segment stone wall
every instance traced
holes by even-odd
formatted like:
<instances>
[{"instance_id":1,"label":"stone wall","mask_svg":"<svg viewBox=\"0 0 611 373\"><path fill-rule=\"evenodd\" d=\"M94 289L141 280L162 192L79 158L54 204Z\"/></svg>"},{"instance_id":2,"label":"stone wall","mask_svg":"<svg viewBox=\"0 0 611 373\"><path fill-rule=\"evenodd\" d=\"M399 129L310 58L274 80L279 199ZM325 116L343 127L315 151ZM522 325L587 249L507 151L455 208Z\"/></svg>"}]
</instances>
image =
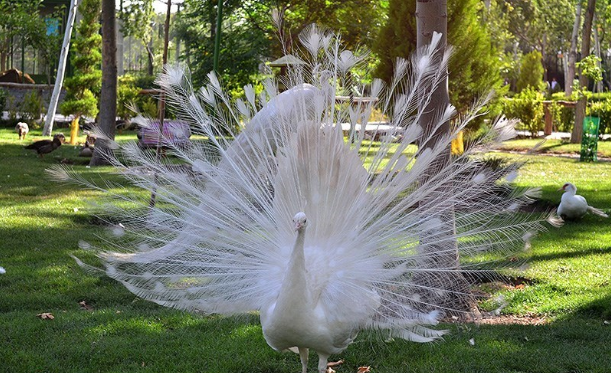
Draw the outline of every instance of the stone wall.
<instances>
[{"instance_id":1,"label":"stone wall","mask_svg":"<svg viewBox=\"0 0 611 373\"><path fill-rule=\"evenodd\" d=\"M46 113L54 87L53 85L41 84L30 84L8 83L0 83L0 89L8 91L8 95L5 110L9 110L10 101L12 96L12 101L14 106L18 107L24 99L24 97L35 89L42 98L43 106L43 115L46 115ZM59 113L59 107L64 98L66 93L64 89L62 89L57 106L56 113Z\"/></svg>"}]
</instances>

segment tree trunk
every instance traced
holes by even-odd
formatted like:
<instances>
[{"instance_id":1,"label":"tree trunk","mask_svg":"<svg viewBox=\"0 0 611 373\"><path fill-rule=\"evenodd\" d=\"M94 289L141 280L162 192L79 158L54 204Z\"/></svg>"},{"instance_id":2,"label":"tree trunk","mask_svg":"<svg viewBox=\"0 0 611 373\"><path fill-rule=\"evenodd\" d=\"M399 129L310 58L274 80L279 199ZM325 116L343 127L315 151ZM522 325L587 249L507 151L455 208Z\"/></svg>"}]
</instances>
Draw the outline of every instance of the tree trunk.
<instances>
[{"instance_id":1,"label":"tree trunk","mask_svg":"<svg viewBox=\"0 0 611 373\"><path fill-rule=\"evenodd\" d=\"M148 58L147 61L147 72L150 77L154 74L154 54L152 48L152 37L151 39L146 45L146 50Z\"/></svg>"},{"instance_id":2,"label":"tree trunk","mask_svg":"<svg viewBox=\"0 0 611 373\"><path fill-rule=\"evenodd\" d=\"M165 64L167 64L168 56L169 36L169 32L171 17L171 11L172 1L170 0L166 0L167 2L167 9L165 21L164 26L164 36L163 53L162 58L163 68L165 68Z\"/></svg>"},{"instance_id":3,"label":"tree trunk","mask_svg":"<svg viewBox=\"0 0 611 373\"><path fill-rule=\"evenodd\" d=\"M223 13L222 15L223 9L223 0L218 0L217 9L216 29L216 33L214 41L213 68L216 74L219 74L218 68L220 52L220 42L222 33L221 30L222 21Z\"/></svg>"},{"instance_id":4,"label":"tree trunk","mask_svg":"<svg viewBox=\"0 0 611 373\"><path fill-rule=\"evenodd\" d=\"M159 117L159 135L157 140L156 153L158 161L162 155L162 136L164 124L166 103L165 94L162 90L160 95L159 102L158 119ZM168 56L169 32L171 13L171 0L167 0L167 9L165 22L164 37L162 60L162 68L165 73ZM151 194L149 205L150 208L154 207L156 203L156 185L158 181L158 175L155 173L155 186Z\"/></svg>"},{"instance_id":5,"label":"tree trunk","mask_svg":"<svg viewBox=\"0 0 611 373\"><path fill-rule=\"evenodd\" d=\"M171 7L172 3L171 0L167 0L167 9L165 21L164 26L164 38L162 58L162 69L165 71L168 58L169 34L169 31L171 15ZM160 97L159 104L160 133L162 133L163 125L163 121L165 117L165 96L163 92L162 92ZM161 144L161 141L157 142Z\"/></svg>"},{"instance_id":6,"label":"tree trunk","mask_svg":"<svg viewBox=\"0 0 611 373\"><path fill-rule=\"evenodd\" d=\"M216 12L214 12L214 7L215 3L214 0L208 0L208 11L209 19L208 19L210 26L210 45L213 46L214 44L215 37L216 33Z\"/></svg>"},{"instance_id":7,"label":"tree trunk","mask_svg":"<svg viewBox=\"0 0 611 373\"><path fill-rule=\"evenodd\" d=\"M578 33L581 20L581 3L579 0L576 5L575 20L572 33L571 44L568 59L568 68L565 75L565 95L568 99L572 93L573 81L575 77L575 68L577 52Z\"/></svg>"},{"instance_id":8,"label":"tree trunk","mask_svg":"<svg viewBox=\"0 0 611 373\"><path fill-rule=\"evenodd\" d=\"M175 42L176 46L175 53L175 59L176 63L180 62L180 51L181 47L180 42L180 38L177 36L175 36ZM179 17L180 17L180 10L182 3L178 3L177 5L177 9L176 16Z\"/></svg>"},{"instance_id":9,"label":"tree trunk","mask_svg":"<svg viewBox=\"0 0 611 373\"><path fill-rule=\"evenodd\" d=\"M602 59L600 40L599 36L598 29L595 24L597 22L596 15L594 15L593 24L593 33L595 45L594 51L596 56L600 59L597 63L598 68L600 68L602 72L603 71L604 71L601 63ZM594 90L595 92L602 93L603 91L603 80L596 82L596 86Z\"/></svg>"},{"instance_id":10,"label":"tree trunk","mask_svg":"<svg viewBox=\"0 0 611 373\"><path fill-rule=\"evenodd\" d=\"M547 51L546 53L548 42L548 37L546 32L542 36L540 43L541 47L540 51L541 55L542 64L544 68L544 77L543 77L545 82L548 82L552 79L549 79L549 70L547 55Z\"/></svg>"},{"instance_id":11,"label":"tree trunk","mask_svg":"<svg viewBox=\"0 0 611 373\"><path fill-rule=\"evenodd\" d=\"M584 58L590 54L590 44L592 25L595 9L596 0L588 0L582 35L581 58ZM571 136L570 143L580 143L582 138L583 130L583 120L585 116L586 106L586 97L581 93L575 109L575 122ZM584 74L580 72L579 81L579 86L582 91L587 88L589 78Z\"/></svg>"},{"instance_id":12,"label":"tree trunk","mask_svg":"<svg viewBox=\"0 0 611 373\"><path fill-rule=\"evenodd\" d=\"M425 271L414 276L414 283L421 289L420 294L425 304L434 305L441 308L471 310L473 306L472 300L464 300L464 295L470 293L468 282L459 272L460 267L457 244L455 240L455 221L453 211L453 206L448 206L445 212L436 216L422 216L423 222L435 217L442 222L443 227L435 232L427 231L421 232L420 241L420 250L424 259L420 265L435 272L433 276ZM447 41L447 0L418 0L416 6L417 28L417 45L418 49L430 44L434 32L441 33L442 37L438 54L444 55ZM444 71L445 78L435 89L432 93L430 102L424 107L419 108L422 114L420 124L423 130L423 136L433 135L432 140L425 143L419 142L421 148L433 147L440 138L450 133L450 121L445 121L439 129L431 128L433 124L438 122L439 115L445 111L449 104L449 99L447 71ZM451 161L451 149L449 146L432 165L427 174L435 175ZM448 189L454 187L450 183L436 187L437 193L432 193L430 200L421 202L425 210L426 203L438 203L439 193L447 193ZM427 181L426 175L421 182ZM442 270L447 270L443 275Z\"/></svg>"},{"instance_id":13,"label":"tree trunk","mask_svg":"<svg viewBox=\"0 0 611 373\"><path fill-rule=\"evenodd\" d=\"M115 0L102 0L102 34L103 38L102 49L102 82L100 100L99 128L104 135L103 137L96 140L95 150L90 163L91 166L96 166L108 164L108 157L112 151L109 142L110 140L114 140L115 135L116 117L117 85L117 58L116 35L115 4Z\"/></svg>"},{"instance_id":14,"label":"tree trunk","mask_svg":"<svg viewBox=\"0 0 611 373\"><path fill-rule=\"evenodd\" d=\"M8 37L3 40L0 40L0 72L8 70L7 69L6 63L7 59L7 53L8 45L10 44L9 41Z\"/></svg>"},{"instance_id":15,"label":"tree trunk","mask_svg":"<svg viewBox=\"0 0 611 373\"><path fill-rule=\"evenodd\" d=\"M124 48L125 38L123 34L120 30L121 30L121 22L119 19L119 25L116 29L117 37L117 71L119 76L123 75L125 71L124 66Z\"/></svg>"},{"instance_id":16,"label":"tree trunk","mask_svg":"<svg viewBox=\"0 0 611 373\"><path fill-rule=\"evenodd\" d=\"M69 51L70 42L73 26L77 11L78 4L78 0L71 0L68 18L66 22L66 28L63 41L55 82L54 89L51 97L43 130L43 136L50 136L53 129L54 116L56 112L64 77L66 63Z\"/></svg>"},{"instance_id":17,"label":"tree trunk","mask_svg":"<svg viewBox=\"0 0 611 373\"><path fill-rule=\"evenodd\" d=\"M417 28L417 48L420 49L431 43L432 37L434 32L442 33L442 39L440 43L440 47L437 53L441 56L445 51L447 40L447 0L418 0L416 6ZM421 118L420 125L422 127L424 136L431 134L431 123L435 121L439 112L443 112L449 104L449 99L447 71L445 81L440 84L431 95L432 98L427 106L419 109L424 113ZM450 124L448 120L438 131L437 137L442 136L450 131ZM448 152L442 161L444 164L449 161L450 153L448 149ZM425 147L433 147L435 144L424 144Z\"/></svg>"}]
</instances>

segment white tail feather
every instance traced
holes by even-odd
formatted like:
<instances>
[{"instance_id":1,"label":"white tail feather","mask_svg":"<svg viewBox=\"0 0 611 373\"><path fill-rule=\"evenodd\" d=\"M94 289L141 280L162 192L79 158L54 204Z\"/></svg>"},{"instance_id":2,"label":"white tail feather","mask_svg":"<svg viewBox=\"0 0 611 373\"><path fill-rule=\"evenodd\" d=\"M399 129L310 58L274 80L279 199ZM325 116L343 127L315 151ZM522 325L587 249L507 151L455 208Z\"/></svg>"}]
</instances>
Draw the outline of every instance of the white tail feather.
<instances>
[{"instance_id":1,"label":"white tail feather","mask_svg":"<svg viewBox=\"0 0 611 373\"><path fill-rule=\"evenodd\" d=\"M588 210L589 212L598 216L604 217L607 218L609 217L605 212L597 208L590 206L588 206Z\"/></svg>"},{"instance_id":2,"label":"white tail feather","mask_svg":"<svg viewBox=\"0 0 611 373\"><path fill-rule=\"evenodd\" d=\"M308 219L303 256L307 270L308 299L316 303L316 312L323 312L330 325L322 325L332 336L352 341L354 331L362 328L389 329L397 337L423 342L440 338L444 332L422 327L436 324L440 314L432 309L450 311L455 308L447 299L470 297L463 287L442 280L447 276L460 276L472 269L442 263L433 259L451 253L465 257L487 251L509 252L522 249L524 232L541 231L543 218L515 212L532 200L532 192L511 189L508 184L518 166L494 169L471 159L473 152L513 135L511 123L499 118L486 140L429 175L430 166L446 152L452 139L479 111L479 107L458 121L452 133L440 137L434 145L420 150L412 144L429 142L419 125L422 108L431 100L427 93L439 85L450 53L436 58L437 45L422 49L410 61L398 60L394 80L387 86L374 80L367 105L358 106L338 101L342 81L361 57L341 49L334 35L311 26L300 38L310 55L310 70L298 69L289 74L290 89L277 95L275 83L265 82L265 93L256 98L252 87L246 86L246 100L231 101L215 74L209 74L209 84L197 91L191 85L188 71L171 66L157 80L173 108L199 132L210 139L207 143L194 143L192 148L172 149L182 165L172 167L132 145L122 151L131 164L122 173L139 186L154 193L158 202L151 210L143 200L140 208L126 209L121 219L127 231L112 253L106 250L100 256L107 261L107 273L138 295L167 306L226 314L263 310L272 315L296 240L291 217L304 211ZM398 144L385 137L378 143L364 141L367 121L373 109L381 110L403 136ZM429 126L437 128L456 115L453 107L447 106ZM344 139L340 123L346 119L362 129ZM307 310L293 310L294 325L308 318Z\"/></svg>"}]
</instances>

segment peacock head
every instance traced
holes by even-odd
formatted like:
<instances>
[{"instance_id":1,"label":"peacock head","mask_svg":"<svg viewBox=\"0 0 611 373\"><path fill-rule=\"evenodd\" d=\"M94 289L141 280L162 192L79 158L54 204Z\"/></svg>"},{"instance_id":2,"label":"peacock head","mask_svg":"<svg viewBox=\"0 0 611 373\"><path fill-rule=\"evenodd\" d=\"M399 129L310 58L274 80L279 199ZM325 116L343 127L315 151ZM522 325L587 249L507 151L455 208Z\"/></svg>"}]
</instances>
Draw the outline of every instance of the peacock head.
<instances>
[{"instance_id":1,"label":"peacock head","mask_svg":"<svg viewBox=\"0 0 611 373\"><path fill-rule=\"evenodd\" d=\"M304 212L299 212L294 216L293 221L295 228L296 232L306 227L307 223L307 218Z\"/></svg>"},{"instance_id":2,"label":"peacock head","mask_svg":"<svg viewBox=\"0 0 611 373\"><path fill-rule=\"evenodd\" d=\"M577 189L572 183L567 182L558 190L563 190L563 191L572 193L576 193Z\"/></svg>"},{"instance_id":3,"label":"peacock head","mask_svg":"<svg viewBox=\"0 0 611 373\"><path fill-rule=\"evenodd\" d=\"M65 143L66 139L64 135L62 133L58 133L54 135L54 140L56 139L60 141L62 144Z\"/></svg>"}]
</instances>

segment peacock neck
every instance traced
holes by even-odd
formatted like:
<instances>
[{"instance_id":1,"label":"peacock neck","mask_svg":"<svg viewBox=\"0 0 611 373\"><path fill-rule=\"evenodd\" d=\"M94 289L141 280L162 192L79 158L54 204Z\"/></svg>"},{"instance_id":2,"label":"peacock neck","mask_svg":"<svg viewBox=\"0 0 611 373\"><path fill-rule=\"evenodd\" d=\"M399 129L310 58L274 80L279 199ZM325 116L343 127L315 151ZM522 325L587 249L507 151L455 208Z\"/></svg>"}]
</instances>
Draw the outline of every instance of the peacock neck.
<instances>
[{"instance_id":1,"label":"peacock neck","mask_svg":"<svg viewBox=\"0 0 611 373\"><path fill-rule=\"evenodd\" d=\"M573 198L576 194L577 193L573 190L568 190L562 195L561 200L569 200Z\"/></svg>"},{"instance_id":2,"label":"peacock neck","mask_svg":"<svg viewBox=\"0 0 611 373\"><path fill-rule=\"evenodd\" d=\"M298 231L297 237L292 251L288 265L279 294L276 305L276 310L280 312L286 308L305 307L309 304L309 293L307 285L307 274L304 249L305 239L305 227L301 227Z\"/></svg>"}]
</instances>

